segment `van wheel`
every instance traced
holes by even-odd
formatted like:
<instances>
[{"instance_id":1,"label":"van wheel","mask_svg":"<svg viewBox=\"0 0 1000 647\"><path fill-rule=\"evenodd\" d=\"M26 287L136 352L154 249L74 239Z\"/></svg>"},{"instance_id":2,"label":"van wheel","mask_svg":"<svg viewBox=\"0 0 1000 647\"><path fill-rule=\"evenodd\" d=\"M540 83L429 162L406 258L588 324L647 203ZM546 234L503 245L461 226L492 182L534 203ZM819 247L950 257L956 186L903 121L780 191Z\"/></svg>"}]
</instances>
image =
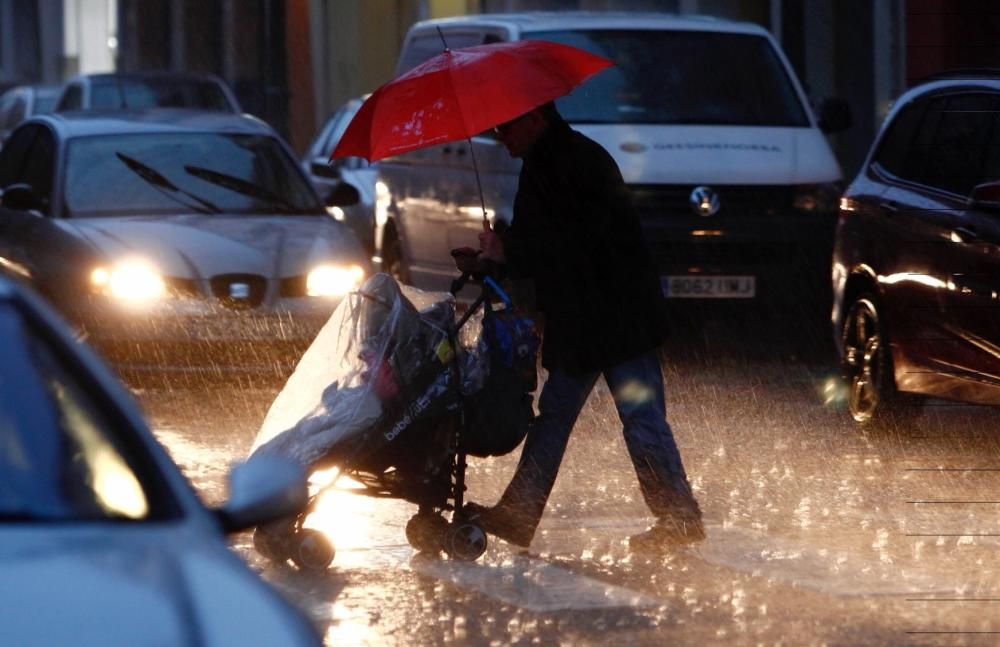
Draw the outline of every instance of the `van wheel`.
<instances>
[{"instance_id":1,"label":"van wheel","mask_svg":"<svg viewBox=\"0 0 1000 647\"><path fill-rule=\"evenodd\" d=\"M409 284L409 276L404 264L402 245L397 234L394 229L388 229L385 234L385 239L383 243L382 264L382 271L390 275L400 283L405 284Z\"/></svg>"},{"instance_id":2,"label":"van wheel","mask_svg":"<svg viewBox=\"0 0 1000 647\"><path fill-rule=\"evenodd\" d=\"M864 293L857 296L852 303L842 329L843 353L841 360L842 373L848 388L848 410L854 420L866 428L891 428L912 422L919 412L920 399L897 392L896 388L891 354L886 334L885 324L880 315L880 309L872 294Z\"/></svg>"}]
</instances>

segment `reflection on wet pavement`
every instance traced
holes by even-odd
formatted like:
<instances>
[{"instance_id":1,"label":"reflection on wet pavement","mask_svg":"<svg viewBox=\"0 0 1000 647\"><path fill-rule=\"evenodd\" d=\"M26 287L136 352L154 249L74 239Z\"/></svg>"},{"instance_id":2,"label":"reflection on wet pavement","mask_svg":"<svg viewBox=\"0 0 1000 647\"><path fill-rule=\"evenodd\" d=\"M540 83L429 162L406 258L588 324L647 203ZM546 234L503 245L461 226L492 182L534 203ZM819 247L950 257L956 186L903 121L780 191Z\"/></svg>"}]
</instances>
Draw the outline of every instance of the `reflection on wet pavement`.
<instances>
[{"instance_id":1,"label":"reflection on wet pavement","mask_svg":"<svg viewBox=\"0 0 1000 647\"><path fill-rule=\"evenodd\" d=\"M668 415L707 521L706 542L653 557L630 554L625 539L652 521L638 491L609 392L601 384L582 413L539 533L528 552L491 538L486 556L471 565L413 554L403 530L415 508L405 502L364 497L339 488L328 493L308 523L333 537L338 553L328 573L310 574L266 562L252 550L249 533L233 537L232 546L262 575L312 615L330 645L553 642L663 644L670 641L713 644L966 644L985 631L1000 631L996 613L1000 592L993 570L1000 539L1000 418L996 410L930 403L912 428L881 434L862 433L849 422L829 390L832 369L777 360L721 360L689 362L666 359ZM206 501L216 503L225 497L224 476L230 462L244 457L276 389L220 389L211 392L147 391L139 394L157 433ZM471 462L467 498L492 504L518 460L515 455Z\"/></svg>"}]
</instances>

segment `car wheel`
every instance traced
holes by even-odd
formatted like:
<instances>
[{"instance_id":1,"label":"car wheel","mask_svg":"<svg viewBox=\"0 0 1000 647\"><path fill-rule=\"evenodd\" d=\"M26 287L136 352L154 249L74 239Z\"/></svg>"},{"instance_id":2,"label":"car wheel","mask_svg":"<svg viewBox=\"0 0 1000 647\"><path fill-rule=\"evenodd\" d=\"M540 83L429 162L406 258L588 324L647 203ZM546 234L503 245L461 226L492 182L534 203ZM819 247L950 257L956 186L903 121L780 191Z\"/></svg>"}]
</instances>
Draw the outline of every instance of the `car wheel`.
<instances>
[{"instance_id":1,"label":"car wheel","mask_svg":"<svg viewBox=\"0 0 1000 647\"><path fill-rule=\"evenodd\" d=\"M886 326L875 298L866 292L855 298L849 310L842 330L843 354L841 360L842 372L848 388L848 410L854 420L866 427L897 426L913 419L918 410L918 402L897 392L895 383L891 353L886 334Z\"/></svg>"},{"instance_id":2,"label":"car wheel","mask_svg":"<svg viewBox=\"0 0 1000 647\"><path fill-rule=\"evenodd\" d=\"M390 275L399 282L405 284L409 284L409 276L404 264L402 245L398 235L394 229L388 229L385 234L385 239L383 243L382 264L382 271Z\"/></svg>"}]
</instances>

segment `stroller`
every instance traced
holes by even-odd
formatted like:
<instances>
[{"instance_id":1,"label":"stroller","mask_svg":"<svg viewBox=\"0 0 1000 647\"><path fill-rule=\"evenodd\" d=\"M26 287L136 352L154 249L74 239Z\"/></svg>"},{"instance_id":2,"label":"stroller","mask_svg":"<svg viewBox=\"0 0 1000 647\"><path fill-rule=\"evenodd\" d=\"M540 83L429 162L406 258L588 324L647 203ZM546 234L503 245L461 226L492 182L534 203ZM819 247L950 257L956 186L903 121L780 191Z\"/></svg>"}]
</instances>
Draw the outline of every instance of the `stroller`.
<instances>
[{"instance_id":1,"label":"stroller","mask_svg":"<svg viewBox=\"0 0 1000 647\"><path fill-rule=\"evenodd\" d=\"M276 562L291 560L303 570L326 570L336 554L331 541L318 530L302 527L321 495L345 475L363 486L351 492L377 497L400 498L416 504L418 509L406 526L406 539L418 551L436 553L443 551L452 559L473 561L485 553L488 538L481 527L462 513L467 455L494 456L509 453L523 440L533 416L531 392L536 388L536 361L539 339L532 320L515 314L509 298L489 276L483 277L481 294L456 322L455 295L470 278L466 273L454 281L444 298L400 285L388 274L376 274L338 306L269 410L250 455L279 455L298 461L311 474L334 468L337 478L311 493L306 509L295 517L255 528L253 540L256 551Z\"/></svg>"}]
</instances>

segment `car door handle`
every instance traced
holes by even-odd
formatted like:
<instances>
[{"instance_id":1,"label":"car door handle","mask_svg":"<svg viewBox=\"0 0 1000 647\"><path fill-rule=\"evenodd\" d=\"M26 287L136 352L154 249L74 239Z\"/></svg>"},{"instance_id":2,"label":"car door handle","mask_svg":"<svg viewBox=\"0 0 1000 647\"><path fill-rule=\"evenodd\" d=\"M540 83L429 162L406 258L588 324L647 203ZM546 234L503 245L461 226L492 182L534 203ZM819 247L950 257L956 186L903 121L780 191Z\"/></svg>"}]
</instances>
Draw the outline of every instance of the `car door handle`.
<instances>
[{"instance_id":1,"label":"car door handle","mask_svg":"<svg viewBox=\"0 0 1000 647\"><path fill-rule=\"evenodd\" d=\"M893 201L882 201L879 205L880 209L889 213L892 214L898 213L899 207L897 203Z\"/></svg>"}]
</instances>

